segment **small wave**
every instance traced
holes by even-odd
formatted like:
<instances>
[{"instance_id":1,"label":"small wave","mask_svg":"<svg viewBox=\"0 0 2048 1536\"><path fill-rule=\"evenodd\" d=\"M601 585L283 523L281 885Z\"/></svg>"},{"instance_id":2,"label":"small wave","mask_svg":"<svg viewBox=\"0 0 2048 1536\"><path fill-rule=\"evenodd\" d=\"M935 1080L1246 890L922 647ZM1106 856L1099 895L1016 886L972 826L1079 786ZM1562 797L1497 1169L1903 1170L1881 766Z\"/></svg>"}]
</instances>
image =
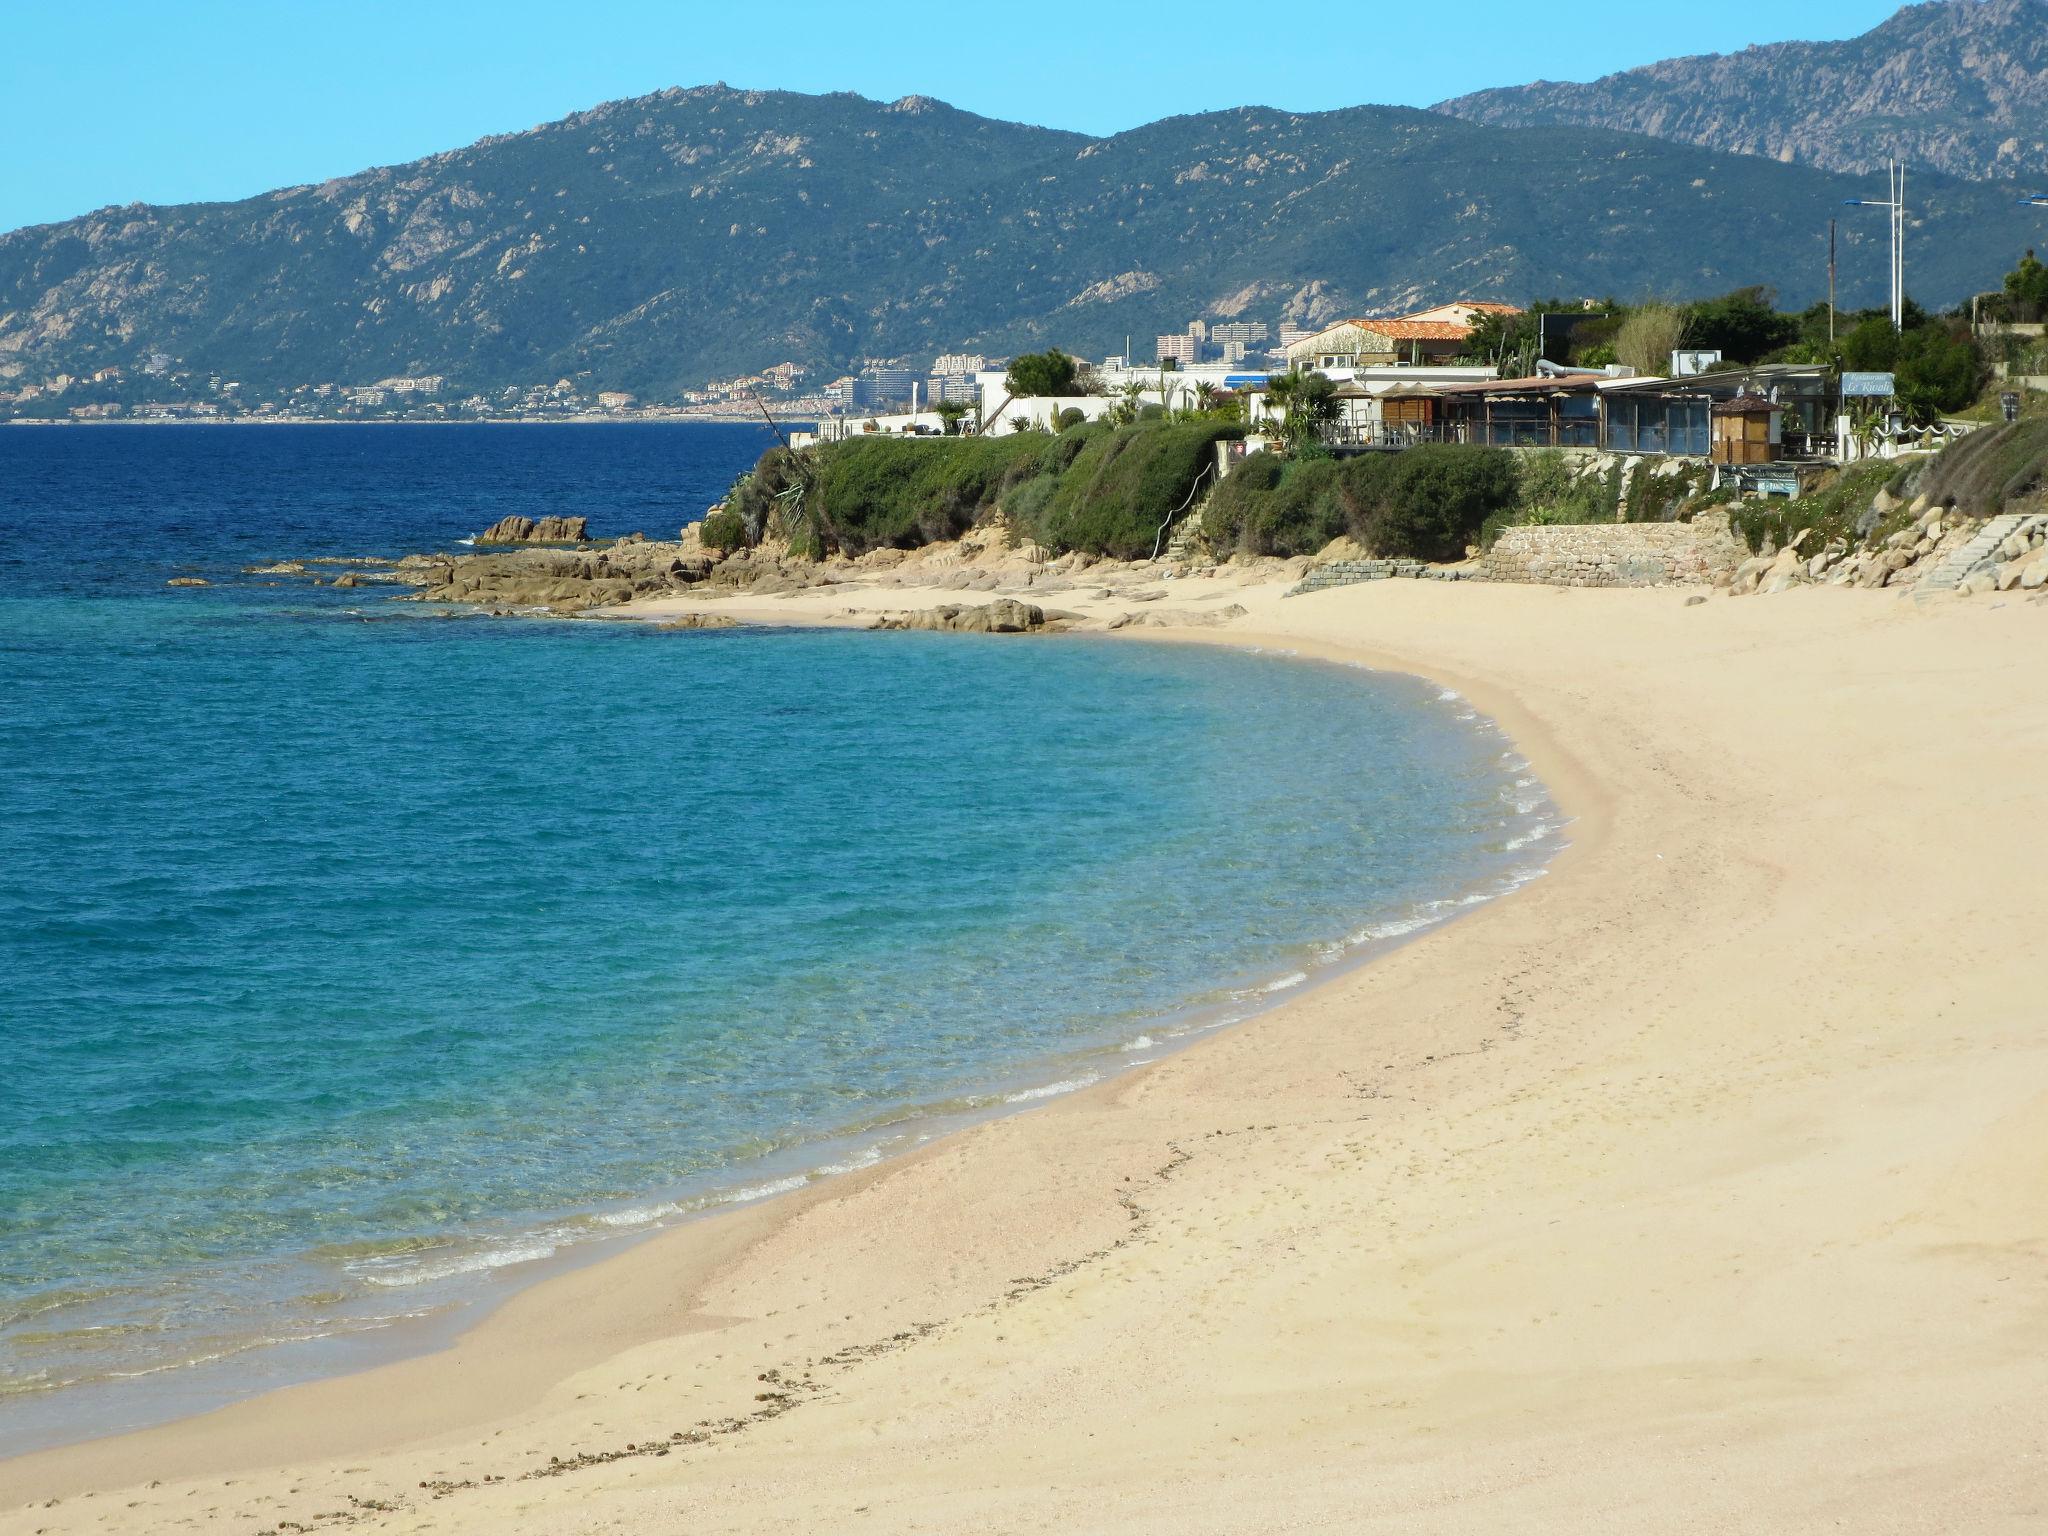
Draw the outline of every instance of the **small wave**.
<instances>
[{"instance_id":1,"label":"small wave","mask_svg":"<svg viewBox=\"0 0 2048 1536\"><path fill-rule=\"evenodd\" d=\"M877 1165L881 1160L883 1153L881 1145L874 1145L850 1158L839 1162L820 1166L815 1172L816 1176L831 1176L858 1171Z\"/></svg>"},{"instance_id":2,"label":"small wave","mask_svg":"<svg viewBox=\"0 0 2048 1536\"><path fill-rule=\"evenodd\" d=\"M1461 701L1463 696L1456 690L1447 688L1440 691L1437 696L1439 702L1452 702Z\"/></svg>"},{"instance_id":3,"label":"small wave","mask_svg":"<svg viewBox=\"0 0 2048 1536\"><path fill-rule=\"evenodd\" d=\"M621 1228L647 1225L681 1212L684 1208L676 1202L665 1202L655 1205L629 1208L621 1210L595 1213L589 1218L594 1224L614 1228Z\"/></svg>"},{"instance_id":4,"label":"small wave","mask_svg":"<svg viewBox=\"0 0 2048 1536\"><path fill-rule=\"evenodd\" d=\"M557 1251L557 1242L544 1238L536 1238L407 1268L371 1272L368 1264L353 1266L367 1284L396 1288L409 1287L472 1273L485 1273L513 1265L532 1262L550 1257Z\"/></svg>"},{"instance_id":5,"label":"small wave","mask_svg":"<svg viewBox=\"0 0 2048 1536\"><path fill-rule=\"evenodd\" d=\"M1120 1048L1126 1053L1149 1049L1155 1046L1157 1042L1148 1034L1141 1033L1125 1044Z\"/></svg>"},{"instance_id":6,"label":"small wave","mask_svg":"<svg viewBox=\"0 0 2048 1536\"><path fill-rule=\"evenodd\" d=\"M1305 972L1296 971L1261 986L1258 990L1261 994L1270 994L1292 989L1306 982L1309 978Z\"/></svg>"},{"instance_id":7,"label":"small wave","mask_svg":"<svg viewBox=\"0 0 2048 1536\"><path fill-rule=\"evenodd\" d=\"M786 1193L805 1187L809 1181L809 1175L797 1174L728 1192L720 1197L719 1204L744 1204Z\"/></svg>"},{"instance_id":8,"label":"small wave","mask_svg":"<svg viewBox=\"0 0 2048 1536\"><path fill-rule=\"evenodd\" d=\"M476 541L474 536L466 536L455 541L458 545L466 547L473 547Z\"/></svg>"},{"instance_id":9,"label":"small wave","mask_svg":"<svg viewBox=\"0 0 2048 1536\"><path fill-rule=\"evenodd\" d=\"M1526 832L1509 840L1502 845L1503 851L1512 852L1531 846L1548 838L1554 830L1548 823L1537 823Z\"/></svg>"},{"instance_id":10,"label":"small wave","mask_svg":"<svg viewBox=\"0 0 2048 1536\"><path fill-rule=\"evenodd\" d=\"M1061 1095L1090 1086L1099 1080L1096 1076L1091 1075L1083 1077L1065 1080L1042 1086L1023 1090L1005 1095L1002 1102L1012 1104L1030 1102Z\"/></svg>"}]
</instances>

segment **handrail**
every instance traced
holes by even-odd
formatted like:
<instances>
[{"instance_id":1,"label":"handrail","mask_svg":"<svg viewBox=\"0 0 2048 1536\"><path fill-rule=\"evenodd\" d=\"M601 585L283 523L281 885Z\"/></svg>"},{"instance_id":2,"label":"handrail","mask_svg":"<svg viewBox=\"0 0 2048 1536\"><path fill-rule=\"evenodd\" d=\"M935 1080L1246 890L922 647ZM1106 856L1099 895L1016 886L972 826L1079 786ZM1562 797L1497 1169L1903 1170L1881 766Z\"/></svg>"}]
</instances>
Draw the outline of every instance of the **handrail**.
<instances>
[{"instance_id":1,"label":"handrail","mask_svg":"<svg viewBox=\"0 0 2048 1536\"><path fill-rule=\"evenodd\" d=\"M1212 462L1204 465L1197 474L1187 497L1180 507L1169 512L1155 534L1155 544L1151 559L1157 560L1161 551L1165 534L1175 518L1188 510L1201 488L1203 477L1215 474L1215 466Z\"/></svg>"}]
</instances>

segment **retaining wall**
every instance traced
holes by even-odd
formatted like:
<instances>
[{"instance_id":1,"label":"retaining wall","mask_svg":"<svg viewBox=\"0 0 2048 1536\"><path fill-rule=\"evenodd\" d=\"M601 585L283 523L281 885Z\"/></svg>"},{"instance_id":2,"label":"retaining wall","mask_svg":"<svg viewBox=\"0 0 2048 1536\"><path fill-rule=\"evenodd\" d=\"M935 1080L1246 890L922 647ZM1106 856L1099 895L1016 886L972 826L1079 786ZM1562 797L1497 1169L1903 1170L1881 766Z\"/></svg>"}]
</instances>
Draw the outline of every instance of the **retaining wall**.
<instances>
[{"instance_id":1,"label":"retaining wall","mask_svg":"<svg viewBox=\"0 0 2048 1536\"><path fill-rule=\"evenodd\" d=\"M1481 562L1485 580L1571 586L1648 586L1678 584L1713 584L1726 577L1750 554L1745 544L1730 528L1725 514L1706 512L1690 523L1628 523L1514 527L1505 530Z\"/></svg>"}]
</instances>

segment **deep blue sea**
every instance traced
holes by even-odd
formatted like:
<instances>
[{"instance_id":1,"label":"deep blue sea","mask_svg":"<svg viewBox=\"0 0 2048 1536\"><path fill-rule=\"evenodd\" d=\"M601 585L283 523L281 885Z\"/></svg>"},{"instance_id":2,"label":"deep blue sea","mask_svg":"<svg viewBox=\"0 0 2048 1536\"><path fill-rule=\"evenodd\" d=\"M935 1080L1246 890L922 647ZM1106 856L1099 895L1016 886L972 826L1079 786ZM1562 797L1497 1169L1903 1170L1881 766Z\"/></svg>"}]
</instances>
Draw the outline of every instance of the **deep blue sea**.
<instances>
[{"instance_id":1,"label":"deep blue sea","mask_svg":"<svg viewBox=\"0 0 2048 1536\"><path fill-rule=\"evenodd\" d=\"M748 427L596 425L0 429L0 1450L115 1428L373 1356L568 1254L881 1157L961 1120L1049 1097L1239 1017L1337 962L1528 878L1553 842L1554 813L1510 746L1461 699L1410 679L1251 653L1102 640L758 629L669 633L631 624L436 617L375 587L341 591L244 573L276 559L446 550L507 512L586 514L597 532L673 537L766 445Z\"/></svg>"}]
</instances>

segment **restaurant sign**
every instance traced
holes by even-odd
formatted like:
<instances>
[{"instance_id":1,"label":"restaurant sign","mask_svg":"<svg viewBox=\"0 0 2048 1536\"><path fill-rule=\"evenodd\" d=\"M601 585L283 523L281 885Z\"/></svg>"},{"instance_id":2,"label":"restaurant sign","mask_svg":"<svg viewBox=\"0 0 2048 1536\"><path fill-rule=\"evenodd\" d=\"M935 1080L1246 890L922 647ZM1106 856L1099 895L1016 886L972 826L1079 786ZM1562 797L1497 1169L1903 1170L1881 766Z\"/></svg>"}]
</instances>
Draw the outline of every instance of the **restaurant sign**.
<instances>
[{"instance_id":1,"label":"restaurant sign","mask_svg":"<svg viewBox=\"0 0 2048 1536\"><path fill-rule=\"evenodd\" d=\"M1894 374L1888 372L1845 372L1842 376L1842 393L1845 398L1888 398L1896 394Z\"/></svg>"}]
</instances>

